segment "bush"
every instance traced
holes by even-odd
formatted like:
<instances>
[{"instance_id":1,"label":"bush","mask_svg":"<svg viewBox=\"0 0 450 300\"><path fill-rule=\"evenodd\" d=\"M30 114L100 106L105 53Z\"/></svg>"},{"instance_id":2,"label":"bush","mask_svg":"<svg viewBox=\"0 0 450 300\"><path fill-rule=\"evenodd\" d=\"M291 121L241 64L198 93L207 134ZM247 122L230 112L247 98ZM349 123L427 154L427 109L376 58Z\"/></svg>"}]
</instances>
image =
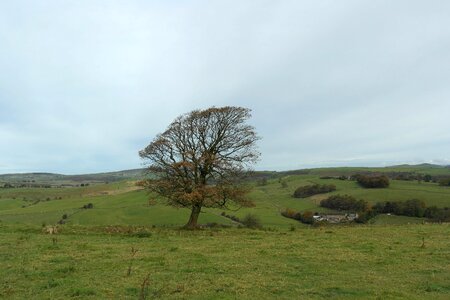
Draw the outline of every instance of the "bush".
<instances>
[{"instance_id":1,"label":"bush","mask_svg":"<svg viewBox=\"0 0 450 300\"><path fill-rule=\"evenodd\" d=\"M384 175L376 176L356 175L354 177L359 184L363 187L368 188L386 188L390 185L389 179L388 177Z\"/></svg>"},{"instance_id":2,"label":"bush","mask_svg":"<svg viewBox=\"0 0 450 300\"><path fill-rule=\"evenodd\" d=\"M437 222L449 222L450 220L450 209L447 207L443 208L439 208L435 206L432 206L425 209L424 216L432 221Z\"/></svg>"},{"instance_id":3,"label":"bush","mask_svg":"<svg viewBox=\"0 0 450 300\"><path fill-rule=\"evenodd\" d=\"M320 202L320 206L332 209L339 210L351 211L362 212L368 211L370 207L367 201L363 200L358 200L351 196L347 195L334 195L325 199Z\"/></svg>"},{"instance_id":4,"label":"bush","mask_svg":"<svg viewBox=\"0 0 450 300\"><path fill-rule=\"evenodd\" d=\"M431 175L427 174L425 175L424 175L423 179L425 182L429 182L433 180L431 179L433 179Z\"/></svg>"},{"instance_id":5,"label":"bush","mask_svg":"<svg viewBox=\"0 0 450 300\"><path fill-rule=\"evenodd\" d=\"M442 186L450 186L450 178L443 178L439 180L439 185Z\"/></svg>"},{"instance_id":6,"label":"bush","mask_svg":"<svg viewBox=\"0 0 450 300\"><path fill-rule=\"evenodd\" d=\"M243 219L241 222L244 225L249 228L255 229L256 228L262 228L262 225L260 219L255 215L251 214L247 214Z\"/></svg>"},{"instance_id":7,"label":"bush","mask_svg":"<svg viewBox=\"0 0 450 300\"><path fill-rule=\"evenodd\" d=\"M315 220L313 216L315 215L310 211L305 211L303 214L299 212L297 212L291 209L285 209L287 210L281 212L281 215L287 218L295 219L296 220L306 224L314 224Z\"/></svg>"},{"instance_id":8,"label":"bush","mask_svg":"<svg viewBox=\"0 0 450 300\"><path fill-rule=\"evenodd\" d=\"M410 200L408 200L404 202L403 209L403 215L417 217L423 217L424 215L425 210L426 206L424 202L420 200L414 199Z\"/></svg>"},{"instance_id":9,"label":"bush","mask_svg":"<svg viewBox=\"0 0 450 300\"><path fill-rule=\"evenodd\" d=\"M331 192L336 190L336 186L331 184L327 185L323 185L315 184L313 185L309 185L300 187L296 189L293 196L296 198L304 198L318 194L321 194Z\"/></svg>"},{"instance_id":10,"label":"bush","mask_svg":"<svg viewBox=\"0 0 450 300\"><path fill-rule=\"evenodd\" d=\"M298 212L291 209L286 209L286 210L281 212L281 215L287 218L289 218L301 221L301 213Z\"/></svg>"},{"instance_id":11,"label":"bush","mask_svg":"<svg viewBox=\"0 0 450 300\"><path fill-rule=\"evenodd\" d=\"M301 217L300 221L303 223L308 224L313 224L315 221L314 217L313 219L314 214L310 211L305 211L302 215L301 213Z\"/></svg>"},{"instance_id":12,"label":"bush","mask_svg":"<svg viewBox=\"0 0 450 300\"><path fill-rule=\"evenodd\" d=\"M364 212L360 212L358 215L358 218L355 219L355 222L360 223L367 223L369 220L377 215L377 212L374 210L370 209L370 210Z\"/></svg>"}]
</instances>

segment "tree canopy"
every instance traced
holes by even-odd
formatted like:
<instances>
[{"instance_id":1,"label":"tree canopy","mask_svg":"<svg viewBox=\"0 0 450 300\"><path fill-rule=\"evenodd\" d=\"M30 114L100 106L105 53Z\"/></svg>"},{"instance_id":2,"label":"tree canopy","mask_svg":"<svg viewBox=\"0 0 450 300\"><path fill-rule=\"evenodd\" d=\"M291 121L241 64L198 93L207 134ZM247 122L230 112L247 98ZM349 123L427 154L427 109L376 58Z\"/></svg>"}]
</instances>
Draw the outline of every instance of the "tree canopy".
<instances>
[{"instance_id":1,"label":"tree canopy","mask_svg":"<svg viewBox=\"0 0 450 300\"><path fill-rule=\"evenodd\" d=\"M260 154L256 149L256 142L259 138L252 126L246 123L251 116L249 108L233 107L228 106L218 108L214 107L203 110L195 110L177 117L163 133L157 135L147 147L139 152L140 157L148 162L148 171L157 174L157 178L148 181L147 187L167 199L168 204L179 207L187 207L191 209L191 215L186 227L193 228L197 226L198 217L203 207L217 207L224 208L229 201L245 206L252 205L245 196L248 190L242 183L242 179L246 172L258 159Z\"/></svg>"}]
</instances>

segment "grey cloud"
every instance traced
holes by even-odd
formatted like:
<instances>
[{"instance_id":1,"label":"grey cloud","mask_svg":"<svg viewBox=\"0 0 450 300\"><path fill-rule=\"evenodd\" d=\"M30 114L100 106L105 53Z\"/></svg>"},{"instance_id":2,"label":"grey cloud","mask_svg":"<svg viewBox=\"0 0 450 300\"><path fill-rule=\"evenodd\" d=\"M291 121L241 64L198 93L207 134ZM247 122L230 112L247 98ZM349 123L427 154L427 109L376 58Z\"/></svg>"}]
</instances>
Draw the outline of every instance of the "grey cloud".
<instances>
[{"instance_id":1,"label":"grey cloud","mask_svg":"<svg viewBox=\"0 0 450 300\"><path fill-rule=\"evenodd\" d=\"M447 1L205 1L181 2L153 1L91 1L59 2L14 1L0 3L0 138L3 142L0 148L0 173L15 171L53 171L69 173L100 171L140 167L137 152L178 115L196 108L225 105L238 105L253 108L253 123L264 140L259 143L263 158L256 169L292 169L301 167L341 165L378 165L401 162L447 162L450 143L448 113L450 109L450 23L447 18L450 6Z\"/></svg>"}]
</instances>

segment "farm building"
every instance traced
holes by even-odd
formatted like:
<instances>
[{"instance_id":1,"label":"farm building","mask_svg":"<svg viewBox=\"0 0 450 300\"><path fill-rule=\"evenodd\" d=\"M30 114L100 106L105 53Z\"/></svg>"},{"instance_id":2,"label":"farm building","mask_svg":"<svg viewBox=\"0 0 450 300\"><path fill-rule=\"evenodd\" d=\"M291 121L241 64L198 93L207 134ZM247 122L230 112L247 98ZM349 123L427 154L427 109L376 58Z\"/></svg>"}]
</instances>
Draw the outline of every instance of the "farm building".
<instances>
[{"instance_id":1,"label":"farm building","mask_svg":"<svg viewBox=\"0 0 450 300\"><path fill-rule=\"evenodd\" d=\"M358 219L358 214L356 213L350 213L346 214L335 214L321 215L317 215L313 216L314 220L317 221L325 221L330 223L334 223L349 222L354 221L357 217Z\"/></svg>"}]
</instances>

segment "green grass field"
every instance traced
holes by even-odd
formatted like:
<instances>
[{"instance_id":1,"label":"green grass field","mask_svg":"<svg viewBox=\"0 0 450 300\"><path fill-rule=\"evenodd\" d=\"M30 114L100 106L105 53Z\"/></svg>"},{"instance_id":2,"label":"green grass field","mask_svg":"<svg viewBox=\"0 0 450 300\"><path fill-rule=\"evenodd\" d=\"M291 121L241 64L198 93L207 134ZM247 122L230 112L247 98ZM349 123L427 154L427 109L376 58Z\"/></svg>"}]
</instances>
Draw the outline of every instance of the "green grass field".
<instances>
[{"instance_id":1,"label":"green grass field","mask_svg":"<svg viewBox=\"0 0 450 300\"><path fill-rule=\"evenodd\" d=\"M320 178L324 173L318 170L302 175L282 175L288 187L282 187L278 178L271 179L263 186L255 185L249 196L256 206L226 212L242 218L249 213L259 216L264 230L239 229L233 221L221 215L224 210L204 208L199 223L216 223L231 226L227 228L210 228L192 232L178 229L188 220L189 210L165 206L162 200L136 187L133 180L71 188L30 188L0 189L0 299L139 299L143 290L147 299L159 298L180 299L324 299L450 299L450 224L426 224L425 219L388 215L378 215L365 225L331 225L315 228L281 216L279 211L289 208L297 210L325 211L317 205L329 193L298 200L291 195L297 187L314 183L333 183L338 190L330 194L348 194L374 203L378 201L401 201L415 198L422 200L429 206L450 207L450 188L431 183L412 181L392 181L388 189L363 189L353 181ZM55 236L42 233L42 225L55 224L65 213L67 224L59 225L60 233ZM93 203L93 209L81 209L88 203ZM141 286L148 274L148 286ZM132 247L138 250L133 258L131 253ZM126 276L131 261L132 273Z\"/></svg>"},{"instance_id":2,"label":"green grass field","mask_svg":"<svg viewBox=\"0 0 450 300\"><path fill-rule=\"evenodd\" d=\"M77 225L135 225L180 226L188 219L189 211L165 206L162 200L142 190L137 190L132 181L123 181L114 183L72 188L32 188L0 189L0 222L7 223L21 223L39 225L44 224L55 224L65 213L69 216L67 220L68 224ZM365 189L361 187L354 181L333 179L320 179L318 175L287 175L282 178L288 186L283 188L278 179L267 180L267 185L254 187L249 196L256 203L254 208L244 208L226 213L242 217L249 213L257 215L265 227L287 227L297 222L285 218L280 215L280 211L289 208L297 210L327 211L319 206L321 200L333 194L346 194L375 203L381 201L404 201L410 199L417 199L422 200L429 206L450 207L450 188L431 183L412 181L404 181L392 180L389 188L383 189ZM338 189L332 193L313 196L305 199L296 199L291 196L297 187L314 183L333 183ZM200 218L201 223L215 222L221 224L233 224L229 219L220 215L223 210L204 208ZM408 218L391 218L393 225L403 221L408 222ZM79 208L88 203L93 203L94 208L86 210ZM155 200L156 205L149 205L149 199Z\"/></svg>"},{"instance_id":3,"label":"green grass field","mask_svg":"<svg viewBox=\"0 0 450 300\"><path fill-rule=\"evenodd\" d=\"M0 225L0 297L8 299L138 299L143 291L148 299L160 298L169 299L346 299L448 299L450 292L450 225L424 225L380 226L340 226L320 228L305 228L292 231L274 229L270 231L242 229L211 229L195 231L155 228L138 229L93 226L89 227L70 226L64 227L54 243L51 236L42 234L39 226ZM142 286L147 275L149 280L147 285ZM132 247L138 251L132 256ZM131 275L127 275L131 263ZM134 234L136 229L141 235Z\"/></svg>"}]
</instances>

